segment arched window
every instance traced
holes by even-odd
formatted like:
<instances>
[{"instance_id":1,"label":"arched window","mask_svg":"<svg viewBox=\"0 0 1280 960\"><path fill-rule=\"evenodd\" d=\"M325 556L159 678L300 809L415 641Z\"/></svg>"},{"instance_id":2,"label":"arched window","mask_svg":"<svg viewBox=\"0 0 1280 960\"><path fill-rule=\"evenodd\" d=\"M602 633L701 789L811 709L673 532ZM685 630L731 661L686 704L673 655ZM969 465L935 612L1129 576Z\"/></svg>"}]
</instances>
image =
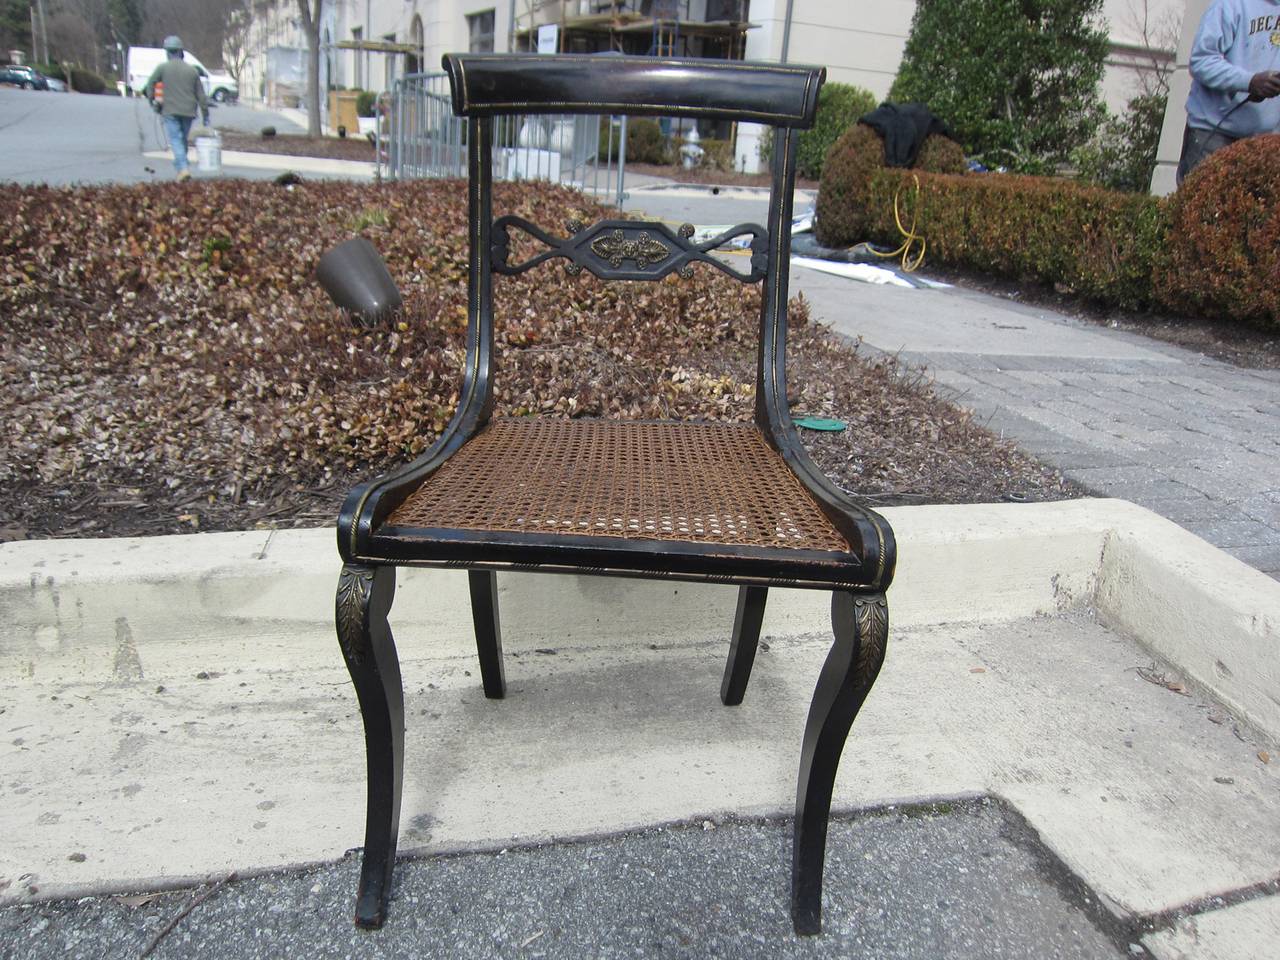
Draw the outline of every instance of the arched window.
<instances>
[{"instance_id":1,"label":"arched window","mask_svg":"<svg viewBox=\"0 0 1280 960\"><path fill-rule=\"evenodd\" d=\"M410 34L410 42L414 49L414 52L406 56L406 74L413 74L422 72L425 61L425 37L423 23L420 15L415 15L412 20Z\"/></svg>"}]
</instances>

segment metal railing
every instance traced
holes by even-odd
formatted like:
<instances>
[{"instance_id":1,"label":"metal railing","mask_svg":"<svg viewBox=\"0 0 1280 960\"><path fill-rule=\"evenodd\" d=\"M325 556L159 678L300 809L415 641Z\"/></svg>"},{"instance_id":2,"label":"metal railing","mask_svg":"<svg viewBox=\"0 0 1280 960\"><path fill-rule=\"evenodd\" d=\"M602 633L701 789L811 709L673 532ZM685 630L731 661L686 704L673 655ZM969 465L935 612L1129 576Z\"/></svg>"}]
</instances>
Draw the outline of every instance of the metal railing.
<instances>
[{"instance_id":1,"label":"metal railing","mask_svg":"<svg viewBox=\"0 0 1280 960\"><path fill-rule=\"evenodd\" d=\"M495 118L493 133L493 175L496 180L539 179L581 188L621 207L624 197L627 118L586 115L512 115ZM466 122L453 114L447 75L443 73L411 74L397 80L389 94L380 99L376 151L379 176L395 179L465 177L467 160Z\"/></svg>"}]
</instances>

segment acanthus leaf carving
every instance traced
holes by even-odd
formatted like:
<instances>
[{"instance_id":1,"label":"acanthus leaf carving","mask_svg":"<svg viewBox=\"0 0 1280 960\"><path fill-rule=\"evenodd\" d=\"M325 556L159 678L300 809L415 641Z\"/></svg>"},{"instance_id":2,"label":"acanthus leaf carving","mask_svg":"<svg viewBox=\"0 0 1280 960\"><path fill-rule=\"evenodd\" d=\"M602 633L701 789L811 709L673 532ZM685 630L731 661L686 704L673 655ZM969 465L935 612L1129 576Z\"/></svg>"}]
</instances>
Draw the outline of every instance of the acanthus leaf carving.
<instances>
[{"instance_id":1,"label":"acanthus leaf carving","mask_svg":"<svg viewBox=\"0 0 1280 960\"><path fill-rule=\"evenodd\" d=\"M358 665L363 662L365 654L365 641L364 618L373 587L374 573L372 568L344 565L340 574L336 604L337 633L345 657L352 663Z\"/></svg>"}]
</instances>

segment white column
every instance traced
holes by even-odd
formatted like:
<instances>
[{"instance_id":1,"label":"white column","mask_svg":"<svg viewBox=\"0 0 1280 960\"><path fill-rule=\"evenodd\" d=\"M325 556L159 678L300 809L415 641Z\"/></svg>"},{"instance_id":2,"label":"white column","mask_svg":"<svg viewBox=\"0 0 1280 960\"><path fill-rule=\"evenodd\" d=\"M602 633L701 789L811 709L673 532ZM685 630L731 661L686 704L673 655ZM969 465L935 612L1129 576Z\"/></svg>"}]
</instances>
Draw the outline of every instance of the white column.
<instances>
[{"instance_id":1,"label":"white column","mask_svg":"<svg viewBox=\"0 0 1280 960\"><path fill-rule=\"evenodd\" d=\"M1157 153L1157 163L1152 176L1151 194L1163 195L1173 192L1176 186L1176 170L1180 155L1186 119L1185 103L1190 90L1189 58L1193 41L1203 15L1210 5L1210 0L1186 0L1186 7L1174 72L1171 77L1168 102Z\"/></svg>"},{"instance_id":2,"label":"white column","mask_svg":"<svg viewBox=\"0 0 1280 960\"><path fill-rule=\"evenodd\" d=\"M750 21L759 25L757 29L747 30L744 56L746 60L776 61L780 58L787 0L752 0L750 7ZM739 123L736 143L735 168L746 173L756 173L766 168L759 155L760 141L767 127L759 124ZM796 6L802 5L802 0L796 0Z\"/></svg>"}]
</instances>

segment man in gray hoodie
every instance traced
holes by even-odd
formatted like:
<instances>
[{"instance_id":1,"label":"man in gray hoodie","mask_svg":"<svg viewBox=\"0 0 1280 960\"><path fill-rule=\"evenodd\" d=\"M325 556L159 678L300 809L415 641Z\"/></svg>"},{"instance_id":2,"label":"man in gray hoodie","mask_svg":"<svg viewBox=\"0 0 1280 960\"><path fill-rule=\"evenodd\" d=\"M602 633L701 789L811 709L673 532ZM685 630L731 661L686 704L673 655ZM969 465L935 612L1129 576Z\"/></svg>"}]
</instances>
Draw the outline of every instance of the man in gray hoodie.
<instances>
[{"instance_id":1,"label":"man in gray hoodie","mask_svg":"<svg viewBox=\"0 0 1280 960\"><path fill-rule=\"evenodd\" d=\"M155 104L158 84L161 92L160 112L173 155L178 180L187 180L190 176L188 157L188 138L198 107L205 126L209 125L209 110L207 98L200 75L194 66L183 59L183 46L178 36L169 36L162 44L168 58L154 69L145 86L145 96Z\"/></svg>"},{"instance_id":2,"label":"man in gray hoodie","mask_svg":"<svg viewBox=\"0 0 1280 960\"><path fill-rule=\"evenodd\" d=\"M1190 55L1191 91L1186 104L1188 119L1177 177L1177 184L1210 154L1242 138L1280 130L1280 39L1280 0L1214 0L1202 19Z\"/></svg>"}]
</instances>

